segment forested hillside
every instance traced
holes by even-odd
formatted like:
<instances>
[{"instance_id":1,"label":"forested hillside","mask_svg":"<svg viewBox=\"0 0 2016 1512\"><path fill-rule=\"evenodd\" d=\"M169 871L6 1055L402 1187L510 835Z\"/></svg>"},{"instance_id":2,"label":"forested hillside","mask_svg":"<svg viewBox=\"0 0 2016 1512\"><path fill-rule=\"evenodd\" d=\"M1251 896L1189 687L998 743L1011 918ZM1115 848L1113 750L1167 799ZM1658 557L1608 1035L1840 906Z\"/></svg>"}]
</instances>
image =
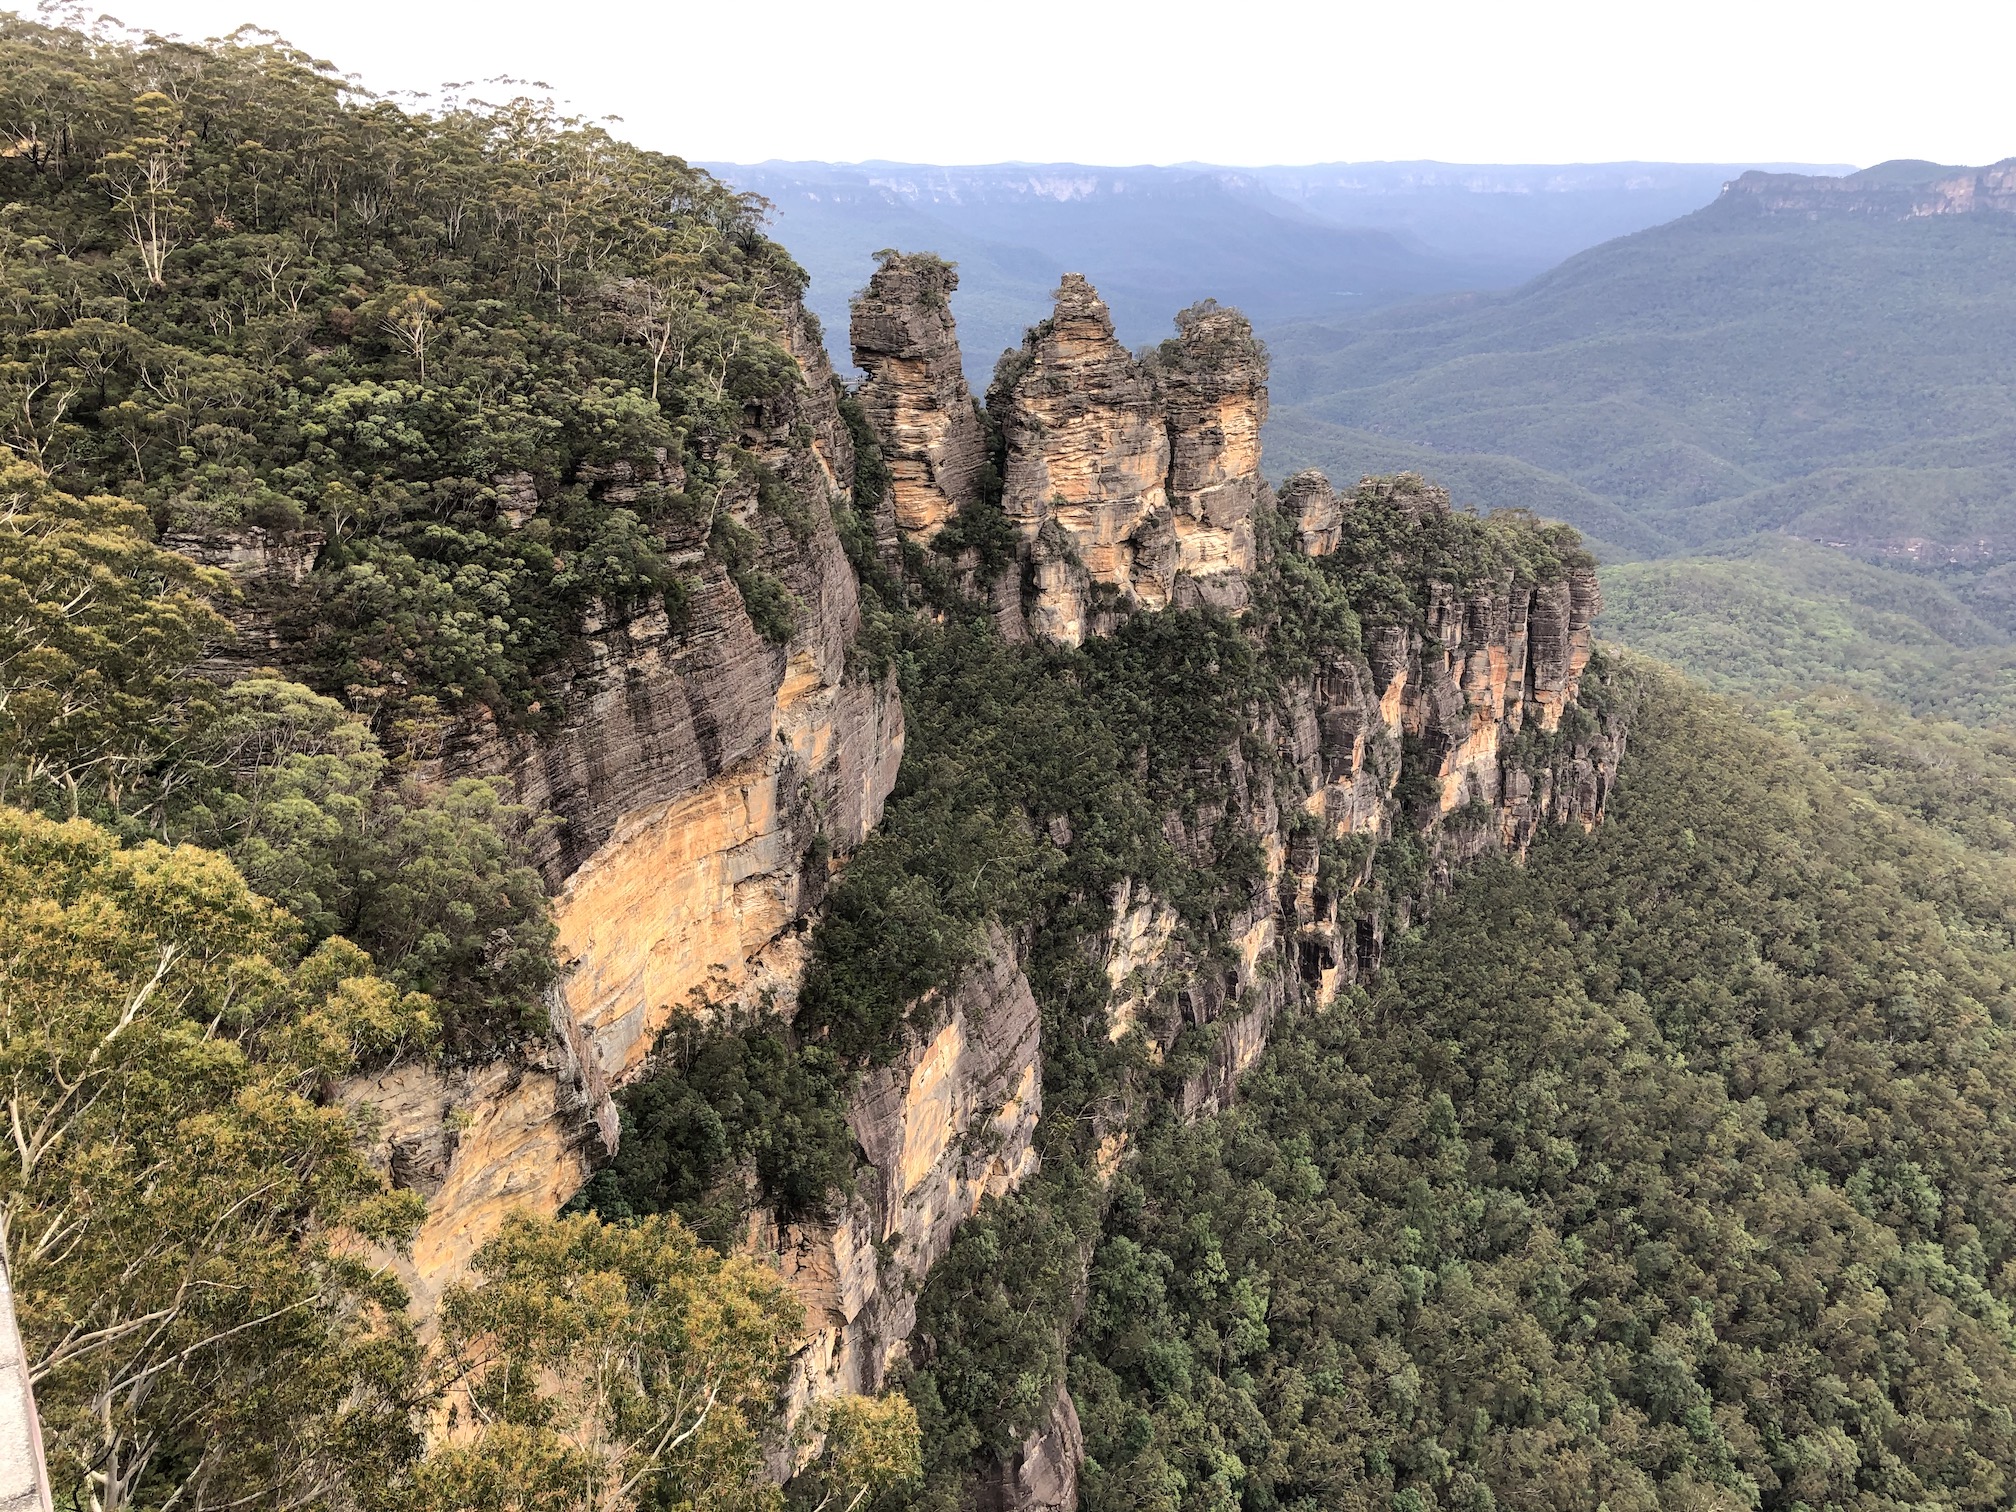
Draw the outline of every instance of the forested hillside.
<instances>
[{"instance_id":1,"label":"forested hillside","mask_svg":"<svg viewBox=\"0 0 2016 1512\"><path fill-rule=\"evenodd\" d=\"M1357 325L1271 330L1280 400L1272 446L1282 461L1348 473L1392 466L1383 446L1421 446L1456 457L1482 490L1509 458L1553 475L1558 496L1548 510L1639 556L1767 529L1936 564L1953 548L1978 571L1999 559L2016 441L2008 422L2016 221L1987 211L1892 222L1876 216L1763 214L1737 195L1669 224L1591 249L1512 294L1467 296L1378 314Z\"/></svg>"},{"instance_id":2,"label":"forested hillside","mask_svg":"<svg viewBox=\"0 0 2016 1512\"><path fill-rule=\"evenodd\" d=\"M372 98L282 45L191 46L0 19L0 84L11 144L0 163L0 409L0 864L0 1046L12 1138L0 1168L0 1228L59 1504L97 1507L565 1507L633 1504L641 1485L663 1506L768 1504L752 1469L802 1312L767 1267L706 1251L669 1218L618 1230L526 1214L486 1244L432 1319L415 1319L382 1257L411 1239L425 1201L365 1159L370 1123L332 1093L359 1069L489 1063L545 1027L555 966L546 892L524 849L537 824L495 780L445 777L436 758L450 720L476 707L510 728L556 717L548 683L594 614L643 600L678 618L691 572L727 572L779 638L802 608L759 568L750 529L710 507L724 486L785 497L737 443L751 398L800 381L779 318L800 274L730 190L525 100L419 117ZM901 1469L915 1434L873 1404L833 1416L820 1476L846 1495ZM534 521L509 516L534 476L567 482ZM248 588L160 543L253 572ZM587 491L614 472L632 484L621 503Z\"/></svg>"},{"instance_id":3,"label":"forested hillside","mask_svg":"<svg viewBox=\"0 0 2016 1512\"><path fill-rule=\"evenodd\" d=\"M1517 509L1468 513L1420 476L1265 482L1266 354L1237 311L1199 301L1160 346L1130 354L1093 287L1069 276L979 405L965 385L941 258L888 254L852 320L860 386L835 383L795 265L748 202L703 173L526 100L409 112L257 37L200 46L0 19L0 443L0 1242L59 1506L484 1512L1141 1508L1998 1507L2016 1497L2016 1155L2009 1058L2016 836L1988 580L1907 603L1886 572L1785 555L1828 599L1787 607L1720 558L1703 581L1783 623L1751 662L1682 622L1667 581L1623 582L1622 614L1785 706L1759 713L1591 645L1596 570L1574 531ZM1904 690L1930 722L1906 728L1862 694Z\"/></svg>"},{"instance_id":4,"label":"forested hillside","mask_svg":"<svg viewBox=\"0 0 2016 1512\"><path fill-rule=\"evenodd\" d=\"M1855 1507L2008 1505L2016 1378L2009 1042L2016 884L2006 852L1987 856L1846 789L1793 747L1664 674L1652 675L1634 718L1633 754L1605 825L1552 840L1523 868L1493 864L1466 880L1366 993L1282 1039L1234 1112L1202 1126L1167 1122L1120 1177L1070 1371L1087 1432L1087 1507Z\"/></svg>"}]
</instances>

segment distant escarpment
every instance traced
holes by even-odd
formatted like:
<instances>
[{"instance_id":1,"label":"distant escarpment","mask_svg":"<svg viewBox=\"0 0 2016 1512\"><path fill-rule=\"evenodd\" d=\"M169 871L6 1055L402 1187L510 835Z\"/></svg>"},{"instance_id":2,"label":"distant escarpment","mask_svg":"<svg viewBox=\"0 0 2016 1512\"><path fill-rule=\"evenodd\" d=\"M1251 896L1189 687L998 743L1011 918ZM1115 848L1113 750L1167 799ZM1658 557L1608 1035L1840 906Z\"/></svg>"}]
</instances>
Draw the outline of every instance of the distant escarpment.
<instances>
[{"instance_id":1,"label":"distant escarpment","mask_svg":"<svg viewBox=\"0 0 2016 1512\"><path fill-rule=\"evenodd\" d=\"M1843 216L1895 221L1968 214L2016 215L2016 157L1985 167L1951 167L1923 161L1896 160L1840 177L1750 171L1725 186L1719 205L1726 209L1773 215L1797 215L1812 218Z\"/></svg>"}]
</instances>

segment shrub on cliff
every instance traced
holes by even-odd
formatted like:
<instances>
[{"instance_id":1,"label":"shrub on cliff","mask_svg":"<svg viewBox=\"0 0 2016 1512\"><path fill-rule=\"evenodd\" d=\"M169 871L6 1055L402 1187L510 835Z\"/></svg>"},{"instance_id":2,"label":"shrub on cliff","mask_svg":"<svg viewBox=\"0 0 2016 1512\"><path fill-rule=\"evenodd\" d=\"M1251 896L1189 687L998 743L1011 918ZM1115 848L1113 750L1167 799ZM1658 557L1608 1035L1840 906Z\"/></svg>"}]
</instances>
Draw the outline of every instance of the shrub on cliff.
<instances>
[{"instance_id":1,"label":"shrub on cliff","mask_svg":"<svg viewBox=\"0 0 2016 1512\"><path fill-rule=\"evenodd\" d=\"M222 689L194 674L193 663L230 630L208 601L225 590L220 576L154 544L145 512L118 497L70 498L26 465L0 469L0 797L54 814L89 814L128 835L192 841L229 853L258 890L290 909L311 943L340 933L371 951L389 975L435 996L446 1020L445 1048L457 1055L483 1055L544 1024L543 991L553 976L550 923L542 884L522 858L526 815L503 802L493 783L471 780L429 787L398 771L364 721L301 686L264 675Z\"/></svg>"}]
</instances>

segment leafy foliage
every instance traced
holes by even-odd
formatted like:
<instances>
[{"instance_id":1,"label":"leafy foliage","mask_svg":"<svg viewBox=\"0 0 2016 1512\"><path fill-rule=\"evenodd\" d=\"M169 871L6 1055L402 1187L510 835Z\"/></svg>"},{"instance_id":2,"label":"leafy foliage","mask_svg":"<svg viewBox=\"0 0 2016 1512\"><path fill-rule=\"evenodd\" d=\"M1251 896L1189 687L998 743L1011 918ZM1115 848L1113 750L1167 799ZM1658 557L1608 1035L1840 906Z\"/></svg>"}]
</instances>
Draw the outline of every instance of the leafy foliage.
<instances>
[{"instance_id":1,"label":"leafy foliage","mask_svg":"<svg viewBox=\"0 0 2016 1512\"><path fill-rule=\"evenodd\" d=\"M1071 1377L1088 1435L1087 1507L1558 1507L1994 1505L2005 1499L2015 1364L2008 1042L2015 892L1948 839L1854 797L1815 763L1717 703L1660 678L1634 720L1633 755L1604 827L1547 839L1525 869L1485 862L1352 1010L1290 1025L1230 1115L1152 1134L1118 1183Z\"/></svg>"},{"instance_id":2,"label":"leafy foliage","mask_svg":"<svg viewBox=\"0 0 2016 1512\"><path fill-rule=\"evenodd\" d=\"M0 799L26 806L55 805L74 815L84 807L118 803L163 760L176 723L208 690L181 675L211 644L229 637L230 627L207 602L226 588L223 577L153 544L145 511L124 500L100 495L79 499L58 491L26 464L10 463L0 470Z\"/></svg>"},{"instance_id":3,"label":"leafy foliage","mask_svg":"<svg viewBox=\"0 0 2016 1512\"><path fill-rule=\"evenodd\" d=\"M760 231L755 206L675 159L640 151L534 101L459 104L423 117L363 95L298 51L246 39L203 46L49 28L12 17L0 29L0 93L25 145L0 163L7 212L0 230L0 442L69 495L117 494L189 532L317 526L329 539L298 615L322 690L396 705L417 694L528 719L592 605L622 611L674 590L668 543L704 545L725 504L762 488L738 442L748 412L800 383L774 314L804 276ZM774 578L743 565L737 579L766 634L788 633L789 606Z\"/></svg>"},{"instance_id":4,"label":"leafy foliage","mask_svg":"<svg viewBox=\"0 0 2016 1512\"><path fill-rule=\"evenodd\" d=\"M671 1217L618 1228L521 1216L484 1254L491 1284L458 1291L445 1316L449 1355L419 1347L384 1261L418 1225L420 1198L387 1191L331 1090L357 1069L419 1054L481 1059L544 1027L553 927L521 843L530 821L490 782L423 780L447 715L476 701L523 724L590 619L662 611L678 632L689 592L669 553L715 541L762 629L783 639L797 608L764 566L763 540L810 523L792 487L737 443L753 412L800 382L772 313L801 275L757 230L755 208L675 160L638 152L527 100L416 117L364 96L292 49L245 38L202 47L40 26L0 16L0 86L17 148L0 161L0 439L14 458L0 472L0 798L46 812L0 807L0 1061L14 1136L0 1160L0 1222L61 1497L95 1507L774 1506L751 1470L797 1318L773 1276L709 1253ZM260 601L325 696L269 670L220 688L196 667L230 638L227 579L155 544L157 528L229 553L292 543L316 566L299 592ZM901 1480L907 1416L879 1406L841 1410L825 1475L852 1494ZM459 1411L465 1433L422 1460L422 1433Z\"/></svg>"},{"instance_id":5,"label":"leafy foliage","mask_svg":"<svg viewBox=\"0 0 2016 1512\"><path fill-rule=\"evenodd\" d=\"M312 1501L333 1496L352 1475L383 1481L415 1447L409 1415L415 1357L397 1285L355 1257L356 1237L395 1243L419 1221L418 1199L388 1192L358 1152L348 1118L313 1095L358 1060L425 1045L436 1029L431 1004L375 976L357 949L332 940L303 960L291 953L286 917L251 892L225 859L190 847L121 847L100 827L0 809L0 1068L12 1136L0 1154L0 1221L58 1495L88 1495L99 1508Z\"/></svg>"},{"instance_id":6,"label":"leafy foliage","mask_svg":"<svg viewBox=\"0 0 2016 1512\"><path fill-rule=\"evenodd\" d=\"M850 1084L828 1049L818 1044L795 1049L782 1023L764 1019L741 1028L683 1026L657 1051L661 1069L621 1096L618 1153L594 1175L573 1202L613 1221L666 1212L676 1213L707 1242L727 1248L736 1241L747 1203L743 1175L752 1173L760 1189L788 1219L818 1208L852 1182L853 1138L845 1120L844 1092Z\"/></svg>"},{"instance_id":7,"label":"leafy foliage","mask_svg":"<svg viewBox=\"0 0 2016 1512\"><path fill-rule=\"evenodd\" d=\"M295 913L315 939L339 934L367 948L386 974L433 997L443 1018L444 1048L452 1055L480 1057L547 1026L542 993L555 974L544 888L512 836L523 833L529 816L503 801L495 782L468 778L433 787L397 774L365 723L300 685L254 676L220 691L212 717L188 741L190 790L171 807L171 829L231 856L255 888Z\"/></svg>"},{"instance_id":8,"label":"leafy foliage","mask_svg":"<svg viewBox=\"0 0 2016 1512\"><path fill-rule=\"evenodd\" d=\"M1708 556L1626 564L1605 570L1604 631L1636 649L1671 662L1712 687L1778 701L1830 686L1889 701L1913 713L1978 725L2016 722L2016 653L2005 630L1967 605L1953 591L1924 577L1856 562L1804 542L1765 537Z\"/></svg>"},{"instance_id":9,"label":"leafy foliage","mask_svg":"<svg viewBox=\"0 0 2016 1512\"><path fill-rule=\"evenodd\" d=\"M705 1248L676 1219L654 1218L615 1227L581 1215L549 1222L519 1213L478 1252L473 1266L482 1283L452 1287L440 1307L444 1349L466 1391L466 1414L418 1469L414 1506L425 1509L512 1508L762 1508L777 1499L757 1478L757 1429L767 1416L800 1315L775 1273L745 1258L726 1258Z\"/></svg>"}]
</instances>

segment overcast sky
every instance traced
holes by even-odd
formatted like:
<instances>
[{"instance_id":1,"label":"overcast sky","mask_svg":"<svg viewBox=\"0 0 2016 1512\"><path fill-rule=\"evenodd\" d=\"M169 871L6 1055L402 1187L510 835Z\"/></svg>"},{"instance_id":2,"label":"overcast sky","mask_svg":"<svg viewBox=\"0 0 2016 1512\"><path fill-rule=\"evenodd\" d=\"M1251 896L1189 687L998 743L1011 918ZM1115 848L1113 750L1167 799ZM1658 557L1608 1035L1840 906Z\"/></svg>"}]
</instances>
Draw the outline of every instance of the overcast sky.
<instances>
[{"instance_id":1,"label":"overcast sky","mask_svg":"<svg viewBox=\"0 0 2016 1512\"><path fill-rule=\"evenodd\" d=\"M2008 109L2005 64L2016 48L2016 4L1778 0L1375 0L1114 3L1110 0L939 0L933 4L792 0L538 0L118 0L111 8L128 24L201 38L250 21L272 28L380 92L505 76L542 80L587 114L622 116L622 133L641 144L700 160L883 158L942 163L1029 161L1262 164L1431 158L1454 162L1785 161L1870 163L1899 155L1978 164L2016 154L2016 112Z\"/></svg>"}]
</instances>

